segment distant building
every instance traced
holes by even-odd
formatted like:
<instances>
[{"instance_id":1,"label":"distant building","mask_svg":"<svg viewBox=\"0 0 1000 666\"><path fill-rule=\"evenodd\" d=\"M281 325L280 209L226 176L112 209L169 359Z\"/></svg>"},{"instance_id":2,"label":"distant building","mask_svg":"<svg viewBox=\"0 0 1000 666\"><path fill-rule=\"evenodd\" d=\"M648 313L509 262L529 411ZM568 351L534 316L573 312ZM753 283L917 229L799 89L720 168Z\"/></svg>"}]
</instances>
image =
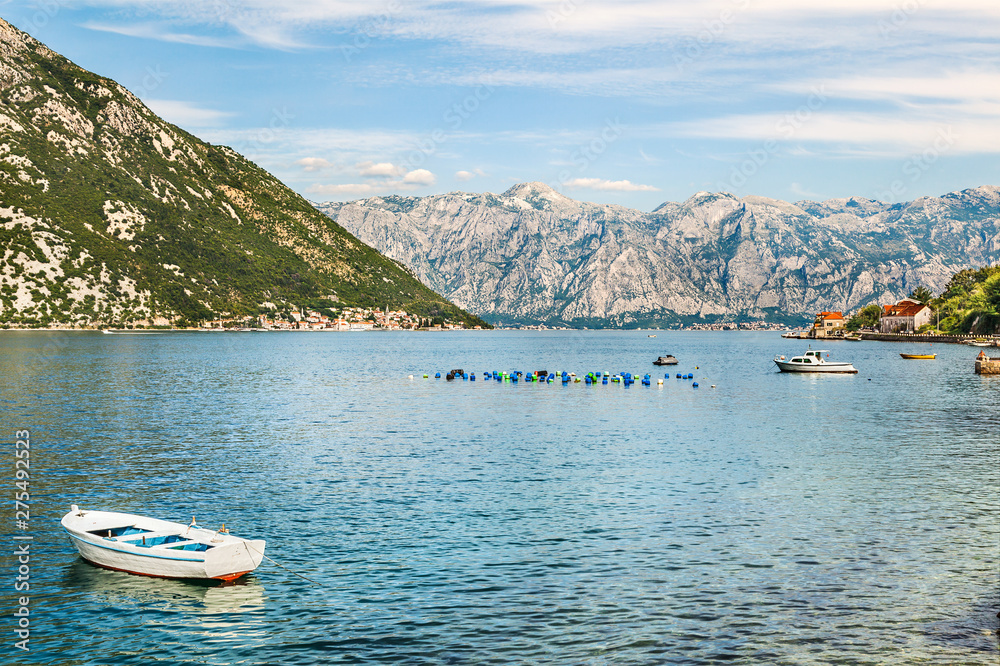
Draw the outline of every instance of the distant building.
<instances>
[{"instance_id":1,"label":"distant building","mask_svg":"<svg viewBox=\"0 0 1000 666\"><path fill-rule=\"evenodd\" d=\"M884 305L880 320L879 327L880 333L915 332L921 326L930 322L933 311L929 306L908 298L893 305Z\"/></svg>"},{"instance_id":2,"label":"distant building","mask_svg":"<svg viewBox=\"0 0 1000 666\"><path fill-rule=\"evenodd\" d=\"M810 333L812 337L820 338L832 336L837 331L843 331L846 323L842 312L835 311L829 312L822 312L817 315Z\"/></svg>"}]
</instances>

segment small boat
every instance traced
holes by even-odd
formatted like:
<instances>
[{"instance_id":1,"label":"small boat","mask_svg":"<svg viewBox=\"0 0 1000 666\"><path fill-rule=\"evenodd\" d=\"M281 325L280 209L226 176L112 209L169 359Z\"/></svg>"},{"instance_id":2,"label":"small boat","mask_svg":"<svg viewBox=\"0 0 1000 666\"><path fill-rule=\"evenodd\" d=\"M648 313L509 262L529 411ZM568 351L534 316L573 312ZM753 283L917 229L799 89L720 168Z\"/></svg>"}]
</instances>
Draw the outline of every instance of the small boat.
<instances>
[{"instance_id":1,"label":"small boat","mask_svg":"<svg viewBox=\"0 0 1000 666\"><path fill-rule=\"evenodd\" d=\"M664 356L661 356L652 362L655 365L661 366L666 365L678 365L678 360L672 355L668 355Z\"/></svg>"},{"instance_id":2,"label":"small boat","mask_svg":"<svg viewBox=\"0 0 1000 666\"><path fill-rule=\"evenodd\" d=\"M125 513L81 510L73 504L70 512L63 517L61 523L84 560L103 568L146 576L181 579L214 579L230 581L256 569L264 557L265 540L247 540L232 535L224 528L212 530L197 526L194 520L188 525Z\"/></svg>"},{"instance_id":3,"label":"small boat","mask_svg":"<svg viewBox=\"0 0 1000 666\"><path fill-rule=\"evenodd\" d=\"M648 338L654 338L658 337L654 334L650 335L647 335Z\"/></svg>"},{"instance_id":4,"label":"small boat","mask_svg":"<svg viewBox=\"0 0 1000 666\"><path fill-rule=\"evenodd\" d=\"M773 358L775 362L781 372L810 373L844 373L855 374L859 371L849 362L833 362L823 359L823 353L829 354L828 350L807 350L804 355L792 357L789 361L783 356Z\"/></svg>"},{"instance_id":5,"label":"small boat","mask_svg":"<svg viewBox=\"0 0 1000 666\"><path fill-rule=\"evenodd\" d=\"M843 339L846 341L861 341L862 339L863 338L859 335L845 335Z\"/></svg>"},{"instance_id":6,"label":"small boat","mask_svg":"<svg viewBox=\"0 0 1000 666\"><path fill-rule=\"evenodd\" d=\"M936 358L936 354L907 354L901 353L900 356L904 359L911 359L932 360Z\"/></svg>"},{"instance_id":7,"label":"small boat","mask_svg":"<svg viewBox=\"0 0 1000 666\"><path fill-rule=\"evenodd\" d=\"M980 338L976 338L978 339L966 341L966 344L977 347L988 347L993 345L990 341Z\"/></svg>"}]
</instances>

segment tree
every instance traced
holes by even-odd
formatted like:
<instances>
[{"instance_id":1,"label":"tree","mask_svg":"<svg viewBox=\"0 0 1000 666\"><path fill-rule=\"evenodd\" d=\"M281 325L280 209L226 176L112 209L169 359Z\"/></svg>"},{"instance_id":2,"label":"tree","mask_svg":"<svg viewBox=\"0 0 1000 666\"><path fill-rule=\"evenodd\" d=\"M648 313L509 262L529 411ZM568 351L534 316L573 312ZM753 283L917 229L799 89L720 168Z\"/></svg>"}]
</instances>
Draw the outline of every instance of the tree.
<instances>
[{"instance_id":1,"label":"tree","mask_svg":"<svg viewBox=\"0 0 1000 666\"><path fill-rule=\"evenodd\" d=\"M921 285L912 290L908 297L922 304L928 304L934 297L933 293L925 286Z\"/></svg>"},{"instance_id":2,"label":"tree","mask_svg":"<svg viewBox=\"0 0 1000 666\"><path fill-rule=\"evenodd\" d=\"M987 278L983 283L983 290L986 303L989 308L995 313L1000 313L1000 271Z\"/></svg>"},{"instance_id":3,"label":"tree","mask_svg":"<svg viewBox=\"0 0 1000 666\"><path fill-rule=\"evenodd\" d=\"M876 304L870 304L854 314L847 322L846 327L849 331L856 331L861 328L872 328L877 327L882 313L882 308Z\"/></svg>"}]
</instances>

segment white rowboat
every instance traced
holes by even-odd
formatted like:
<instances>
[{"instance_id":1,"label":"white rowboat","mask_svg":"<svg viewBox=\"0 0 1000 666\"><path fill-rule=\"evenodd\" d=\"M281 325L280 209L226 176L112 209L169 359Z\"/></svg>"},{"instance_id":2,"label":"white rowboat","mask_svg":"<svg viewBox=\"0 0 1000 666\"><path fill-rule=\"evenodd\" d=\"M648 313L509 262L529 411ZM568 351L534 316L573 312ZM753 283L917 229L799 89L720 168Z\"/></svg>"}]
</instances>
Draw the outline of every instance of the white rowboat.
<instances>
[{"instance_id":1,"label":"white rowboat","mask_svg":"<svg viewBox=\"0 0 1000 666\"><path fill-rule=\"evenodd\" d=\"M825 350L807 350L803 356L796 356L787 361L784 356L775 357L774 362L781 372L808 373L843 373L854 374L858 372L850 362L832 362L824 359L822 355L829 352Z\"/></svg>"},{"instance_id":2,"label":"white rowboat","mask_svg":"<svg viewBox=\"0 0 1000 666\"><path fill-rule=\"evenodd\" d=\"M164 578L233 580L256 569L262 561L266 541L250 540L232 536L223 528L215 531L197 526L194 521L189 525L124 513L81 510L73 504L70 512L63 517L61 523L83 559L104 568L136 574Z\"/></svg>"}]
</instances>

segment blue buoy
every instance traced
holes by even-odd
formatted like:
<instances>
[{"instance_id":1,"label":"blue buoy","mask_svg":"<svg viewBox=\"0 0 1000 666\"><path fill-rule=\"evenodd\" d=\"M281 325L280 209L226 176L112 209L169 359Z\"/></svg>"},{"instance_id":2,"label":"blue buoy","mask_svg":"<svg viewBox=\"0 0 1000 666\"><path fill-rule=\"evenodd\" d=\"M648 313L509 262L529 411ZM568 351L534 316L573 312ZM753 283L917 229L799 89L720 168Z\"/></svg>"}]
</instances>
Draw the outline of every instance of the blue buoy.
<instances>
[{"instance_id":1,"label":"blue buoy","mask_svg":"<svg viewBox=\"0 0 1000 666\"><path fill-rule=\"evenodd\" d=\"M602 381L602 384L607 385L609 381L608 377L606 376L605 376Z\"/></svg>"},{"instance_id":2,"label":"blue buoy","mask_svg":"<svg viewBox=\"0 0 1000 666\"><path fill-rule=\"evenodd\" d=\"M435 378L438 379L442 378L441 377L441 373L439 372L435 374Z\"/></svg>"},{"instance_id":3,"label":"blue buoy","mask_svg":"<svg viewBox=\"0 0 1000 666\"><path fill-rule=\"evenodd\" d=\"M474 373L473 373L469 376L469 380L471 381L475 381L476 379L476 377Z\"/></svg>"},{"instance_id":4,"label":"blue buoy","mask_svg":"<svg viewBox=\"0 0 1000 666\"><path fill-rule=\"evenodd\" d=\"M682 377L683 376L679 373L677 373L676 376L677 379L681 379Z\"/></svg>"},{"instance_id":5,"label":"blue buoy","mask_svg":"<svg viewBox=\"0 0 1000 666\"><path fill-rule=\"evenodd\" d=\"M697 388L699 386L698 382L695 382L692 384L693 388Z\"/></svg>"}]
</instances>

